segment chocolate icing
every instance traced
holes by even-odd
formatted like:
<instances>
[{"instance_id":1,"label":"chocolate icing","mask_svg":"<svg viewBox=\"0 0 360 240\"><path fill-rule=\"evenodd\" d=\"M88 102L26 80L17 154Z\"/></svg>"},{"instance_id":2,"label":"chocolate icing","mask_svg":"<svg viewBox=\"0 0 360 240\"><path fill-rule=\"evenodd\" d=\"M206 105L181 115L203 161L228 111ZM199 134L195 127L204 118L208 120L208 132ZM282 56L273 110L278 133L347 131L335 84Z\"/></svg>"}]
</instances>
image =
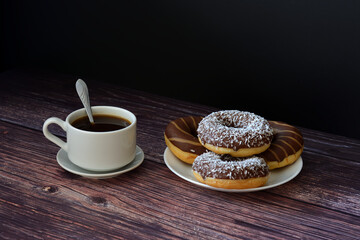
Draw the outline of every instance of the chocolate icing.
<instances>
[{"instance_id":1,"label":"chocolate icing","mask_svg":"<svg viewBox=\"0 0 360 240\"><path fill-rule=\"evenodd\" d=\"M179 118L169 123L165 130L165 135L171 143L183 151L199 155L205 152L206 150L200 143L198 139L197 132L198 124L203 118L199 116L189 116L187 117Z\"/></svg>"},{"instance_id":2,"label":"chocolate icing","mask_svg":"<svg viewBox=\"0 0 360 240\"><path fill-rule=\"evenodd\" d=\"M255 156L250 157L246 158L233 157L229 155L221 155L211 152L207 152L195 158L192 169L203 177L204 180L206 178L227 179L235 180L240 179L247 179L251 178L264 177L269 174L269 169L266 163L262 158Z\"/></svg>"},{"instance_id":3,"label":"chocolate icing","mask_svg":"<svg viewBox=\"0 0 360 240\"><path fill-rule=\"evenodd\" d=\"M274 121L269 121L270 125L274 130L275 135L273 140L269 148L264 152L258 155L263 158L268 162L276 161L279 162L283 161L287 157L294 154L303 148L304 143L302 135L300 131L296 128L292 126L282 122Z\"/></svg>"},{"instance_id":4,"label":"chocolate icing","mask_svg":"<svg viewBox=\"0 0 360 240\"><path fill-rule=\"evenodd\" d=\"M231 148L236 151L242 148L249 148L260 147L265 145L271 143L273 136L273 131L267 120L255 114L248 112L233 110L222 111L214 112L204 118L200 123L197 131L200 139L203 144L207 143L218 147Z\"/></svg>"}]
</instances>

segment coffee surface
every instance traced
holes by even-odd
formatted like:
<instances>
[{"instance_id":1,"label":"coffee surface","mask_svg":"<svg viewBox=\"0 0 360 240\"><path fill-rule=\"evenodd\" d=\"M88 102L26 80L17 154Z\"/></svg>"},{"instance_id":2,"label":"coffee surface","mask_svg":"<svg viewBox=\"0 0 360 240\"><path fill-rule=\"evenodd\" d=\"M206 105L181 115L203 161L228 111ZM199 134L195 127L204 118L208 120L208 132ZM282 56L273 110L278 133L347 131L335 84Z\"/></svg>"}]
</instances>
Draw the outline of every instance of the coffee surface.
<instances>
[{"instance_id":1,"label":"coffee surface","mask_svg":"<svg viewBox=\"0 0 360 240\"><path fill-rule=\"evenodd\" d=\"M88 116L84 116L75 120L70 124L76 128L87 131L96 132L104 132L113 131L125 128L131 124L129 120L117 116L109 115L94 115L93 117L95 123L91 124L88 118Z\"/></svg>"}]
</instances>

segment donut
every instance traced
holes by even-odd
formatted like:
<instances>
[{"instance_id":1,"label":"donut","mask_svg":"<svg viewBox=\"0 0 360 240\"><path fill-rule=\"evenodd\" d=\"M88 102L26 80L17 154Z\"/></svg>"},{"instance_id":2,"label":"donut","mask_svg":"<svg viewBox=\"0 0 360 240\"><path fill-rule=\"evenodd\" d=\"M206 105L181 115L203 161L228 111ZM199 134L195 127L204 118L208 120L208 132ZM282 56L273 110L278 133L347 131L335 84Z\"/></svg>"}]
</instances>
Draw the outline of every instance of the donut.
<instances>
[{"instance_id":1,"label":"donut","mask_svg":"<svg viewBox=\"0 0 360 240\"><path fill-rule=\"evenodd\" d=\"M198 156L194 161L192 168L193 173L196 179L201 182L208 185L219 188L234 189L256 188L264 185L267 181L269 177L269 169L264 159L257 156L254 156L246 158L233 157L230 155L220 155L209 151Z\"/></svg>"},{"instance_id":2,"label":"donut","mask_svg":"<svg viewBox=\"0 0 360 240\"><path fill-rule=\"evenodd\" d=\"M170 122L167 126L165 130L164 136L166 144L174 155L185 163L192 164L195 158L206 151L206 148L202 146L198 139L197 134L197 130L199 122L203 119L199 116L189 116L185 117L179 118Z\"/></svg>"},{"instance_id":3,"label":"donut","mask_svg":"<svg viewBox=\"0 0 360 240\"><path fill-rule=\"evenodd\" d=\"M295 127L285 123L277 121L269 121L270 124L274 131L275 136L269 148L264 152L259 154L267 163L270 170L283 167L291 164L295 162L300 156L302 152L304 147L304 143L302 135L300 131Z\"/></svg>"},{"instance_id":4,"label":"donut","mask_svg":"<svg viewBox=\"0 0 360 240\"><path fill-rule=\"evenodd\" d=\"M225 110L223 111L213 112L201 120L197 130L200 143L204 145L208 149L218 154L229 154L235 157L242 157L251 156L263 152L270 146L273 136L273 131L267 120L253 113L235 110Z\"/></svg>"}]
</instances>

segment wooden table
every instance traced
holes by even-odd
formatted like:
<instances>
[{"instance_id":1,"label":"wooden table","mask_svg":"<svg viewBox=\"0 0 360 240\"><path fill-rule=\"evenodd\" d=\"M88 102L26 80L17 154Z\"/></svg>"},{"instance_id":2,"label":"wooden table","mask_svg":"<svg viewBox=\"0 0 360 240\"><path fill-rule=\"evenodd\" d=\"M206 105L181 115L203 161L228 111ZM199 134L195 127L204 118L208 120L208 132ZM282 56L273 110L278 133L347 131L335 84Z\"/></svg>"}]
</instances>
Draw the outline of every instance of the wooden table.
<instances>
[{"instance_id":1,"label":"wooden table","mask_svg":"<svg viewBox=\"0 0 360 240\"><path fill-rule=\"evenodd\" d=\"M42 126L45 119L54 116L64 119L71 112L82 107L75 90L75 76L28 70L12 70L0 74L0 238L5 239L65 239L69 238L92 239L173 239L177 238L224 239L247 238L281 239L298 238L325 239L360 239L360 141L300 127L305 139L305 147L302 157L305 165L299 175L288 183L268 190L246 193L226 193L202 188L180 178L170 171L164 163L163 155L166 147L163 137L164 130L169 121L186 115L205 115L218 109L150 94L96 81L87 80L93 105L109 105L127 108L138 117L137 143L145 152L145 161L134 170L111 179L97 180L81 177L65 171L57 164L56 157L59 148L42 135ZM50 130L63 137L65 133L56 126Z\"/></svg>"}]
</instances>

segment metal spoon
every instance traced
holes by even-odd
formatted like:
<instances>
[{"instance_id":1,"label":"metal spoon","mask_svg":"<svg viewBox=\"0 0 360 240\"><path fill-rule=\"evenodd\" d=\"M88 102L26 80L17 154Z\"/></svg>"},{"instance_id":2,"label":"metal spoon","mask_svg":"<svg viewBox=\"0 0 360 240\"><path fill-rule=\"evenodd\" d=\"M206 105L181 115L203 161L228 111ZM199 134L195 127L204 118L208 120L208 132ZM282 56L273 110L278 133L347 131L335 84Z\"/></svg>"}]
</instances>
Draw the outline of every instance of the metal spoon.
<instances>
[{"instance_id":1,"label":"metal spoon","mask_svg":"<svg viewBox=\"0 0 360 240\"><path fill-rule=\"evenodd\" d=\"M88 89L86 84L83 80L79 79L78 79L76 83L76 90L85 108L87 114L89 118L91 124L94 124L94 121L90 104L89 95Z\"/></svg>"}]
</instances>

